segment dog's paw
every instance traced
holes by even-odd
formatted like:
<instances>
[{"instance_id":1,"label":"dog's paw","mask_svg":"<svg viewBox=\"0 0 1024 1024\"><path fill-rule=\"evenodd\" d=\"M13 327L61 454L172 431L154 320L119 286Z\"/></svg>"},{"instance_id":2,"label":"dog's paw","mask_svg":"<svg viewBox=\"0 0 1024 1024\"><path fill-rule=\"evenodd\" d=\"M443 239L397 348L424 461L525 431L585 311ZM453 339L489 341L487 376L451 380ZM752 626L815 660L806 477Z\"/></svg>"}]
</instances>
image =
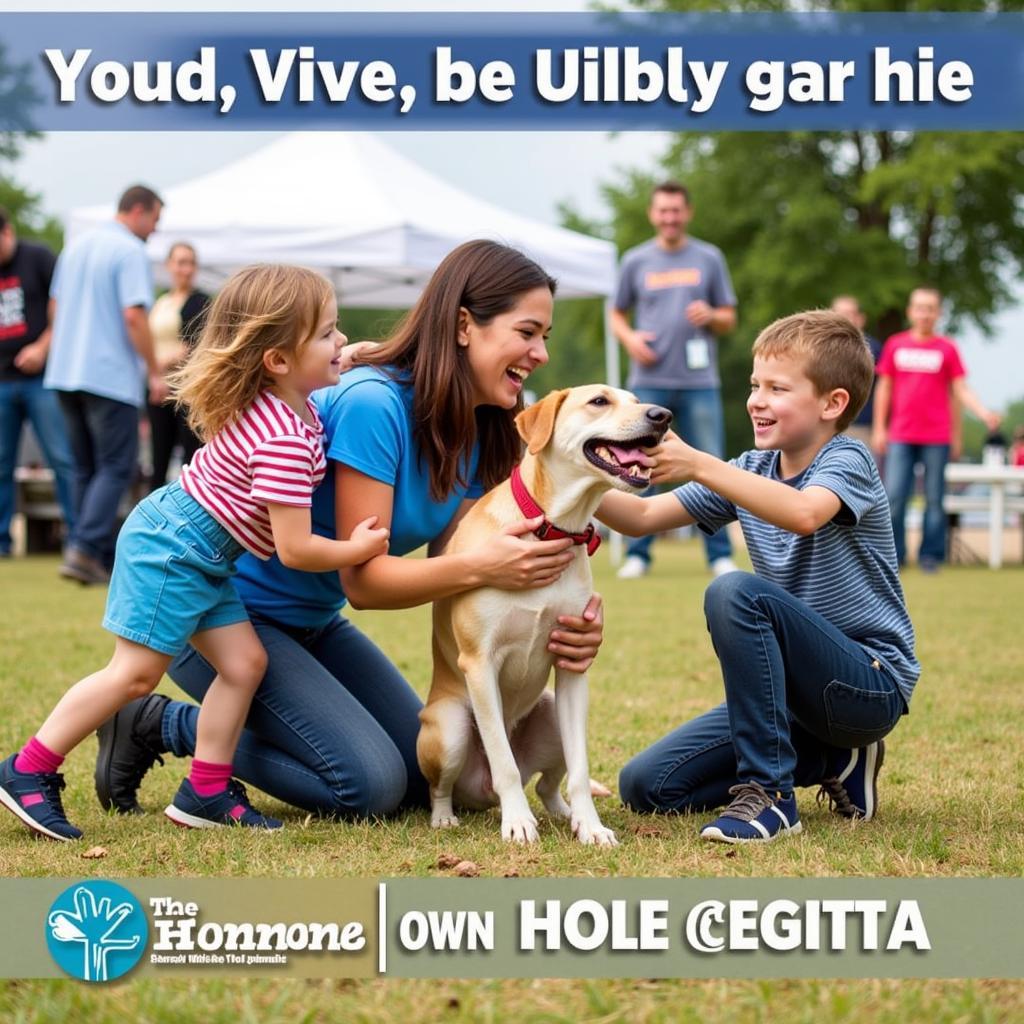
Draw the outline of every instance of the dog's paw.
<instances>
[{"instance_id":1,"label":"dog's paw","mask_svg":"<svg viewBox=\"0 0 1024 1024\"><path fill-rule=\"evenodd\" d=\"M600 821L588 822L578 819L574 819L572 825L573 833L582 844L589 845L595 845L609 847L617 846L618 842L614 832L600 823Z\"/></svg>"},{"instance_id":2,"label":"dog's paw","mask_svg":"<svg viewBox=\"0 0 1024 1024\"><path fill-rule=\"evenodd\" d=\"M431 821L431 827L435 829L441 829L457 827L460 823L458 817L453 813L441 813L437 814L432 814Z\"/></svg>"},{"instance_id":3,"label":"dog's paw","mask_svg":"<svg viewBox=\"0 0 1024 1024\"><path fill-rule=\"evenodd\" d=\"M526 816L502 819L502 838L506 841L518 843L532 843L537 841L539 837L536 819L530 814Z\"/></svg>"}]
</instances>

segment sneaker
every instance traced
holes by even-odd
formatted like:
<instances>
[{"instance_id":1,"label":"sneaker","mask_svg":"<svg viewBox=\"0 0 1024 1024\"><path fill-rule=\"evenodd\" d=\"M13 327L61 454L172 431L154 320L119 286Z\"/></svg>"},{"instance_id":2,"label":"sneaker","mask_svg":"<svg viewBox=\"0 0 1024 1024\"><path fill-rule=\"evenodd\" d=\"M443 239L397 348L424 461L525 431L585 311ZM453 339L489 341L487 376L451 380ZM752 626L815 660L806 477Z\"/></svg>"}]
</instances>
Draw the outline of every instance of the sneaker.
<instances>
[{"instance_id":1,"label":"sneaker","mask_svg":"<svg viewBox=\"0 0 1024 1024\"><path fill-rule=\"evenodd\" d=\"M69 546L65 551L63 560L58 570L60 576L67 579L74 580L85 585L105 585L110 583L110 573L100 561L74 547Z\"/></svg>"},{"instance_id":2,"label":"sneaker","mask_svg":"<svg viewBox=\"0 0 1024 1024\"><path fill-rule=\"evenodd\" d=\"M729 794L735 798L717 819L703 828L700 835L703 839L734 844L753 842L769 842L785 834L799 834L802 830L796 804L795 793L784 798L780 792L770 796L758 783L742 783L729 789Z\"/></svg>"},{"instance_id":3,"label":"sneaker","mask_svg":"<svg viewBox=\"0 0 1024 1024\"><path fill-rule=\"evenodd\" d=\"M60 793L65 787L64 775L56 773L31 773L18 771L14 766L17 753L0 763L0 802L19 818L28 828L39 834L58 841L68 841L81 838L83 832L68 822L63 809Z\"/></svg>"},{"instance_id":4,"label":"sneaker","mask_svg":"<svg viewBox=\"0 0 1024 1024\"><path fill-rule=\"evenodd\" d=\"M166 808L165 813L176 825L192 828L209 828L236 826L274 830L283 828L281 821L262 815L251 806L244 786L233 778L225 791L208 797L200 797L195 791L190 781L187 777L182 782L172 803Z\"/></svg>"},{"instance_id":5,"label":"sneaker","mask_svg":"<svg viewBox=\"0 0 1024 1024\"><path fill-rule=\"evenodd\" d=\"M94 778L97 797L104 808L126 814L145 814L137 799L137 792L143 778L155 761L164 764L161 754L167 752L163 740L161 727L164 710L170 702L169 698L160 694L151 694L128 703L97 730L99 744Z\"/></svg>"},{"instance_id":6,"label":"sneaker","mask_svg":"<svg viewBox=\"0 0 1024 1024\"><path fill-rule=\"evenodd\" d=\"M884 741L880 740L865 747L841 751L829 766L829 776L823 779L817 797L819 803L827 799L833 812L850 819L872 820L877 811L878 801L877 778L884 759L885 746Z\"/></svg>"},{"instance_id":7,"label":"sneaker","mask_svg":"<svg viewBox=\"0 0 1024 1024\"><path fill-rule=\"evenodd\" d=\"M625 580L637 579L647 575L650 571L650 563L643 558L637 555L629 555L625 560L617 572L617 578Z\"/></svg>"},{"instance_id":8,"label":"sneaker","mask_svg":"<svg viewBox=\"0 0 1024 1024\"><path fill-rule=\"evenodd\" d=\"M938 573L940 568L940 563L935 559L926 557L919 560L919 567L921 572L929 575Z\"/></svg>"},{"instance_id":9,"label":"sneaker","mask_svg":"<svg viewBox=\"0 0 1024 1024\"><path fill-rule=\"evenodd\" d=\"M732 572L739 571L739 567L734 562L731 557L723 556L712 561L709 566L712 575L716 578Z\"/></svg>"}]
</instances>

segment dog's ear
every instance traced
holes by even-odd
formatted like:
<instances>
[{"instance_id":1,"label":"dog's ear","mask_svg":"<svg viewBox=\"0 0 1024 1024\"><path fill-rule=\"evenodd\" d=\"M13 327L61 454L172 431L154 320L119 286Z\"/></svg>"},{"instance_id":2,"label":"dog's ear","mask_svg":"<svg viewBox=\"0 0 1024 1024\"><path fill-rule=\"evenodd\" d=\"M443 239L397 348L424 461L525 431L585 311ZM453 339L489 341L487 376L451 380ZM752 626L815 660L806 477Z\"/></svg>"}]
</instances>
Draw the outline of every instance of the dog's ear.
<instances>
[{"instance_id":1,"label":"dog's ear","mask_svg":"<svg viewBox=\"0 0 1024 1024\"><path fill-rule=\"evenodd\" d=\"M516 416L515 423L520 436L527 445L529 453L535 455L547 445L553 432L556 418L559 410L569 393L569 388L552 392L520 413Z\"/></svg>"}]
</instances>

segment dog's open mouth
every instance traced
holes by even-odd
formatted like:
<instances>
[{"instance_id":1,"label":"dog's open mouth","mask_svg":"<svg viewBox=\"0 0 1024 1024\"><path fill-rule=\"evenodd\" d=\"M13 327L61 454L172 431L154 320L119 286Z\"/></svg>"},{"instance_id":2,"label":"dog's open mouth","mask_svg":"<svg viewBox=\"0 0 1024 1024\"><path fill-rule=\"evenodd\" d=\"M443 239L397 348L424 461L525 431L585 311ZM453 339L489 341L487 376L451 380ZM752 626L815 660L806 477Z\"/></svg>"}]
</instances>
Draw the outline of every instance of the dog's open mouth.
<instances>
[{"instance_id":1,"label":"dog's open mouth","mask_svg":"<svg viewBox=\"0 0 1024 1024\"><path fill-rule=\"evenodd\" d=\"M646 488L650 482L651 472L654 462L642 449L656 446L659 442L655 436L649 435L624 441L598 438L591 439L584 444L584 454L589 461L603 471L612 475L639 489Z\"/></svg>"}]
</instances>

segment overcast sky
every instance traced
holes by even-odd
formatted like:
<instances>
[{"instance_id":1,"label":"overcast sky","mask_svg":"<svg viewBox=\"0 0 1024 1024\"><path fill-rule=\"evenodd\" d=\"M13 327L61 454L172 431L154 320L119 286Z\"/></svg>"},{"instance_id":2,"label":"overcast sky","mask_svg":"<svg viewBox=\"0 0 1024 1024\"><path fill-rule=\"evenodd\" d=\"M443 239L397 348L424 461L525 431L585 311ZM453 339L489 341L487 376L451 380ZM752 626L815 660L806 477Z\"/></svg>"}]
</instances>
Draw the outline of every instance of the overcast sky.
<instances>
[{"instance_id":1,"label":"overcast sky","mask_svg":"<svg viewBox=\"0 0 1024 1024\"><path fill-rule=\"evenodd\" d=\"M568 200L588 216L601 217L608 215L600 197L600 184L616 179L618 168L636 167L651 171L668 138L658 133L622 133L613 138L603 133L492 132L394 132L381 134L380 139L460 188L526 215L557 224L557 203ZM270 133L211 132L203 133L58 133L28 143L14 173L19 182L43 195L45 210L63 218L75 206L112 201L125 184L139 180L163 189L240 157L278 137ZM1024 395L1024 291L1017 306L997 318L994 341L986 342L970 332L960 337L972 385L984 402L998 408ZM519 0L515 3L413 3L383 0L374 3L304 0L297 6L308 11L375 10L457 10L576 11L586 9L586 0ZM282 0L207 3L108 0L103 4L75 3L76 10L281 10ZM31 4L0 0L0 10L68 10L68 0L36 0Z\"/></svg>"}]
</instances>

